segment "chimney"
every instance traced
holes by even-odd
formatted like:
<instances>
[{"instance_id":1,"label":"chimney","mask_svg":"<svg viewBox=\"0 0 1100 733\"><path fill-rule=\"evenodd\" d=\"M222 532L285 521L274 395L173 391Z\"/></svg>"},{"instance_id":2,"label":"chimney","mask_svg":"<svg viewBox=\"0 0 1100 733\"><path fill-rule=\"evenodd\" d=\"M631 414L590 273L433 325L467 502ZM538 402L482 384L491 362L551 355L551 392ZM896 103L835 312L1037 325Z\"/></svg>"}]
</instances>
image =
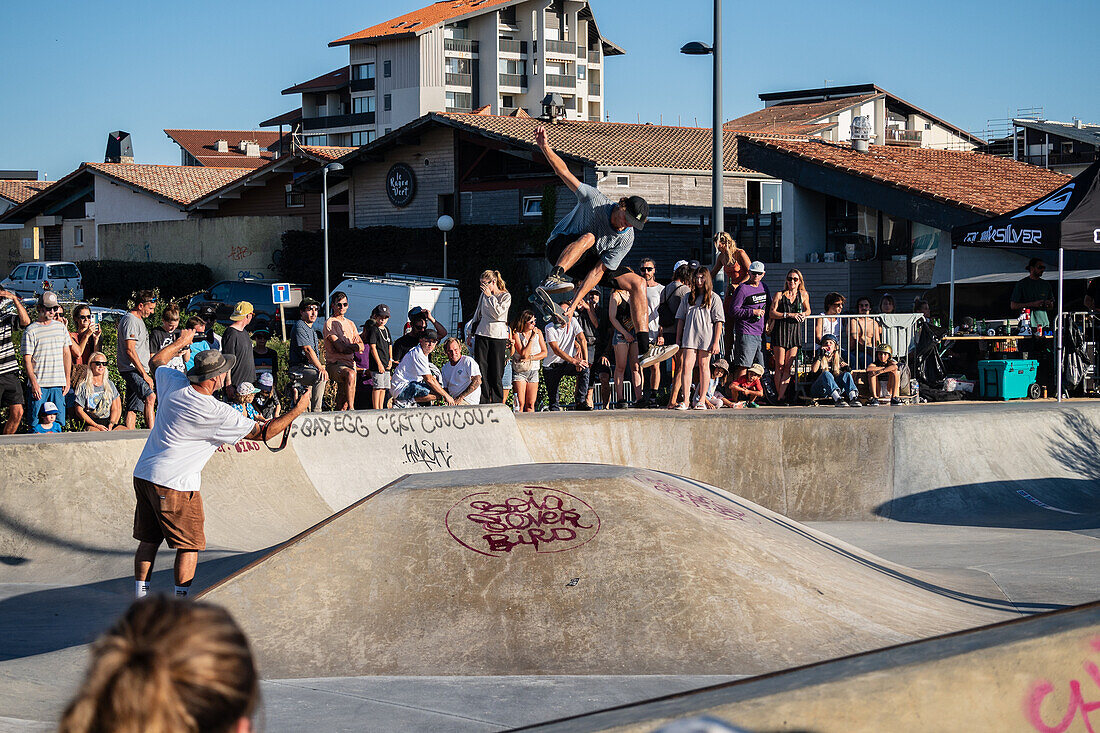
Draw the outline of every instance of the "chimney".
<instances>
[{"instance_id":1,"label":"chimney","mask_svg":"<svg viewBox=\"0 0 1100 733\"><path fill-rule=\"evenodd\" d=\"M564 101L561 95L557 93L548 93L541 101L543 112L541 119L546 120L552 124L556 124L560 119L565 117L565 110Z\"/></svg>"},{"instance_id":2,"label":"chimney","mask_svg":"<svg viewBox=\"0 0 1100 733\"><path fill-rule=\"evenodd\" d=\"M258 143L254 141L248 141L246 142L242 142L243 152L247 157L260 158L260 147Z\"/></svg>"},{"instance_id":3,"label":"chimney","mask_svg":"<svg viewBox=\"0 0 1100 733\"><path fill-rule=\"evenodd\" d=\"M1084 128L1084 125L1083 120L1079 119L1075 119L1075 125L1076 129L1080 130Z\"/></svg>"},{"instance_id":4,"label":"chimney","mask_svg":"<svg viewBox=\"0 0 1100 733\"><path fill-rule=\"evenodd\" d=\"M128 132L120 131L109 132L104 161L106 163L124 163L131 164L134 162L131 136Z\"/></svg>"},{"instance_id":5,"label":"chimney","mask_svg":"<svg viewBox=\"0 0 1100 733\"><path fill-rule=\"evenodd\" d=\"M228 144L227 140L217 140L214 145L215 151L219 153L228 153Z\"/></svg>"},{"instance_id":6,"label":"chimney","mask_svg":"<svg viewBox=\"0 0 1100 733\"><path fill-rule=\"evenodd\" d=\"M866 153L869 149L869 143L871 135L871 122L869 116L857 116L852 119L850 136L852 149L858 152Z\"/></svg>"}]
</instances>

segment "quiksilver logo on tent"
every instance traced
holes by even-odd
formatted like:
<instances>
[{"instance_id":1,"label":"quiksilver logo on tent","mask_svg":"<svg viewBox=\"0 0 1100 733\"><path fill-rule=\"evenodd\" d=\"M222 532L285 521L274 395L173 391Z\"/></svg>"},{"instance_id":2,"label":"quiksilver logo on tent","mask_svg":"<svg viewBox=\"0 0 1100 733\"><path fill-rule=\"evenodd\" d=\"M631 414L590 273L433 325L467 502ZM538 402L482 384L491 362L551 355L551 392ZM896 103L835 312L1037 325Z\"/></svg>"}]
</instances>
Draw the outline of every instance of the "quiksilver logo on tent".
<instances>
[{"instance_id":1,"label":"quiksilver logo on tent","mask_svg":"<svg viewBox=\"0 0 1100 733\"><path fill-rule=\"evenodd\" d=\"M1011 218L1017 218L1030 215L1057 215L1062 213L1069 201L1074 189L1075 183L1071 182L1057 191L1016 214Z\"/></svg>"},{"instance_id":2,"label":"quiksilver logo on tent","mask_svg":"<svg viewBox=\"0 0 1100 733\"><path fill-rule=\"evenodd\" d=\"M979 242L984 243L1013 244L1032 244L1037 245L1041 243L1042 230L1024 229L1020 230L1014 229L1010 224L1002 228L989 227L984 232L970 232L964 238L964 242L969 243Z\"/></svg>"}]
</instances>

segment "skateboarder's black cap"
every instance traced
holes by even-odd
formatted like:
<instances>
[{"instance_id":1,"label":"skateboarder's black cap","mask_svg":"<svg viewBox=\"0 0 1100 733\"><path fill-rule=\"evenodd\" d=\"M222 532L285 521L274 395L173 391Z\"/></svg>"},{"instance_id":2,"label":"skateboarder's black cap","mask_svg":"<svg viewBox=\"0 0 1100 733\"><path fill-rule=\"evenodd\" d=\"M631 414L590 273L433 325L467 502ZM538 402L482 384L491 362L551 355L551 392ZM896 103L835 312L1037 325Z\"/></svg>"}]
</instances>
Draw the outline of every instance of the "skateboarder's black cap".
<instances>
[{"instance_id":1,"label":"skateboarder's black cap","mask_svg":"<svg viewBox=\"0 0 1100 733\"><path fill-rule=\"evenodd\" d=\"M648 218L648 203L644 198L637 196L628 196L623 203L623 210L630 225L638 230L642 230Z\"/></svg>"}]
</instances>

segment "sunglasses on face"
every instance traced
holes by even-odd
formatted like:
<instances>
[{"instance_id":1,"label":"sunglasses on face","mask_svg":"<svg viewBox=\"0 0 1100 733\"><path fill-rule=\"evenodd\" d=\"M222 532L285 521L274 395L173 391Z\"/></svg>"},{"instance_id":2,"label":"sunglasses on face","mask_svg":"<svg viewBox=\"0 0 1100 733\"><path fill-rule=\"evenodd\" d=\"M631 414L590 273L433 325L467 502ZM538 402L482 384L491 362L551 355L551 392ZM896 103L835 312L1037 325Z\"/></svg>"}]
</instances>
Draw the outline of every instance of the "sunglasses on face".
<instances>
[{"instance_id":1,"label":"sunglasses on face","mask_svg":"<svg viewBox=\"0 0 1100 733\"><path fill-rule=\"evenodd\" d=\"M786 280L788 282L798 282L800 278L794 277L787 277Z\"/></svg>"},{"instance_id":2,"label":"sunglasses on face","mask_svg":"<svg viewBox=\"0 0 1100 733\"><path fill-rule=\"evenodd\" d=\"M653 267L642 267L641 270L644 271L653 271L656 269Z\"/></svg>"},{"instance_id":3,"label":"sunglasses on face","mask_svg":"<svg viewBox=\"0 0 1100 733\"><path fill-rule=\"evenodd\" d=\"M93 317L90 315L78 315L76 318L79 320L89 320Z\"/></svg>"},{"instance_id":4,"label":"sunglasses on face","mask_svg":"<svg viewBox=\"0 0 1100 733\"><path fill-rule=\"evenodd\" d=\"M91 366L105 367L107 366L107 362L105 361L93 361L89 362L90 367Z\"/></svg>"},{"instance_id":5,"label":"sunglasses on face","mask_svg":"<svg viewBox=\"0 0 1100 733\"><path fill-rule=\"evenodd\" d=\"M345 302L342 303L338 303L334 304L334 307L341 308L346 308L349 304Z\"/></svg>"}]
</instances>

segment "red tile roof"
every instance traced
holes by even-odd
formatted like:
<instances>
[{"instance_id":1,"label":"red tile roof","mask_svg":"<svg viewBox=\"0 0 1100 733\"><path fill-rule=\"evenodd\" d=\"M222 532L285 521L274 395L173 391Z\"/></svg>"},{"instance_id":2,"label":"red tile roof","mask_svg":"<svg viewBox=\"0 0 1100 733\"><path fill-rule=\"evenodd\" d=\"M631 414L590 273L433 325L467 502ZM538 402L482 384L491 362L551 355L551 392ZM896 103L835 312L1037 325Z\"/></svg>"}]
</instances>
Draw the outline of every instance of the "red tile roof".
<instances>
[{"instance_id":1,"label":"red tile roof","mask_svg":"<svg viewBox=\"0 0 1100 733\"><path fill-rule=\"evenodd\" d=\"M356 147L322 146L298 146L301 151L311 156L329 161L336 160L357 149Z\"/></svg>"},{"instance_id":2,"label":"red tile roof","mask_svg":"<svg viewBox=\"0 0 1100 733\"><path fill-rule=\"evenodd\" d=\"M274 153L265 150L275 145L279 140L279 132L248 130L211 130L165 129L166 135L197 160L201 166L255 169L265 164L274 158ZM249 157L239 151L239 145L242 140L256 141L261 148L260 157ZM218 153L215 148L215 143L219 140L226 140L228 144L228 153Z\"/></svg>"},{"instance_id":3,"label":"red tile roof","mask_svg":"<svg viewBox=\"0 0 1100 733\"><path fill-rule=\"evenodd\" d=\"M515 4L515 0L442 0L433 4L333 41L328 45L333 46L349 44L355 42L388 37L397 37L417 34L431 27L468 14L476 14L500 6Z\"/></svg>"},{"instance_id":4,"label":"red tile roof","mask_svg":"<svg viewBox=\"0 0 1100 733\"><path fill-rule=\"evenodd\" d=\"M186 166L130 164L84 163L84 168L160 197L172 203L185 206L213 191L249 173L251 169Z\"/></svg>"},{"instance_id":5,"label":"red tile roof","mask_svg":"<svg viewBox=\"0 0 1100 733\"><path fill-rule=\"evenodd\" d=\"M24 202L40 191L54 184L57 181L42 181L22 179L0 180L0 197L17 204Z\"/></svg>"},{"instance_id":6,"label":"red tile roof","mask_svg":"<svg viewBox=\"0 0 1100 733\"><path fill-rule=\"evenodd\" d=\"M283 90L281 94L285 95L311 91L315 92L338 89L348 85L350 77L350 67L345 66Z\"/></svg>"},{"instance_id":7,"label":"red tile roof","mask_svg":"<svg viewBox=\"0 0 1100 733\"><path fill-rule=\"evenodd\" d=\"M760 146L824 166L879 182L900 189L969 209L987 216L1003 214L1033 201L1065 184L1071 177L1008 159L972 152L872 145L867 153L860 153L845 145L810 139L797 140L746 136L742 138L747 144Z\"/></svg>"},{"instance_id":8,"label":"red tile roof","mask_svg":"<svg viewBox=\"0 0 1100 733\"><path fill-rule=\"evenodd\" d=\"M884 95L880 92L809 103L784 103L773 105L729 121L724 125L727 129L794 134L814 134L823 129L830 126L828 122L818 124L819 120L838 114L842 111Z\"/></svg>"}]
</instances>

